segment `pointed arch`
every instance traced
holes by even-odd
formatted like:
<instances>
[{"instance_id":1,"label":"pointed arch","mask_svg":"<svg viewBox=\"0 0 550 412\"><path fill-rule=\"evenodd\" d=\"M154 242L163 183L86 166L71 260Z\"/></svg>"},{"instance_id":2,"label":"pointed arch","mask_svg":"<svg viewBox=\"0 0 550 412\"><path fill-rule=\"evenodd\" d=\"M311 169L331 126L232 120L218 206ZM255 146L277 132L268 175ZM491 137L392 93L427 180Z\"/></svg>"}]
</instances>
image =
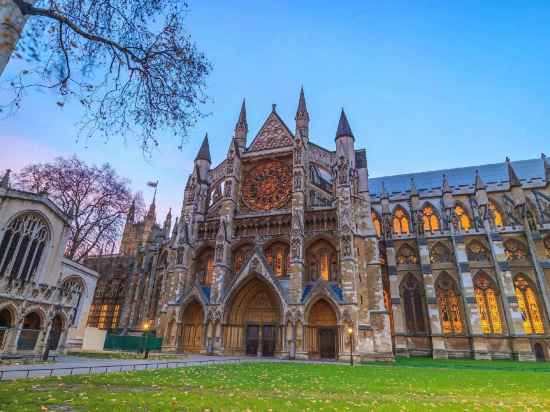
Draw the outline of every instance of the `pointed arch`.
<instances>
[{"instance_id":1,"label":"pointed arch","mask_svg":"<svg viewBox=\"0 0 550 412\"><path fill-rule=\"evenodd\" d=\"M337 326L339 321L337 308L331 300L325 296L320 295L310 301L306 308L305 317L307 324L305 331L305 345L306 351L311 359L328 358L335 359L338 352L339 340L339 334Z\"/></svg>"},{"instance_id":2,"label":"pointed arch","mask_svg":"<svg viewBox=\"0 0 550 412\"><path fill-rule=\"evenodd\" d=\"M508 261L523 261L527 259L528 255L528 250L525 244L521 241L517 239L512 238L504 241L505 254Z\"/></svg>"},{"instance_id":3,"label":"pointed arch","mask_svg":"<svg viewBox=\"0 0 550 412\"><path fill-rule=\"evenodd\" d=\"M505 227L504 216L502 212L502 209L498 203L493 199L489 199L488 206L489 216L494 227L499 228Z\"/></svg>"},{"instance_id":4,"label":"pointed arch","mask_svg":"<svg viewBox=\"0 0 550 412\"><path fill-rule=\"evenodd\" d=\"M408 333L413 334L424 334L428 332L426 316L425 297L422 281L421 283L415 275L408 273L403 279L400 286L400 290L403 303L403 307Z\"/></svg>"},{"instance_id":5,"label":"pointed arch","mask_svg":"<svg viewBox=\"0 0 550 412\"><path fill-rule=\"evenodd\" d=\"M450 263L452 260L452 253L450 249L442 242L439 241L434 244L430 250L430 262L433 264L446 263Z\"/></svg>"},{"instance_id":6,"label":"pointed arch","mask_svg":"<svg viewBox=\"0 0 550 412\"><path fill-rule=\"evenodd\" d=\"M214 248L210 246L206 246L200 250L196 257L195 262L195 278L202 284L207 285L211 285L213 281L214 269Z\"/></svg>"},{"instance_id":7,"label":"pointed arch","mask_svg":"<svg viewBox=\"0 0 550 412\"><path fill-rule=\"evenodd\" d=\"M461 230L469 230L472 226L472 224L470 216L467 210L462 203L458 202L457 201L454 207L454 213L456 217Z\"/></svg>"},{"instance_id":8,"label":"pointed arch","mask_svg":"<svg viewBox=\"0 0 550 412\"><path fill-rule=\"evenodd\" d=\"M392 219L392 225L394 234L399 235L410 234L410 218L408 214L403 207L397 206L394 211Z\"/></svg>"},{"instance_id":9,"label":"pointed arch","mask_svg":"<svg viewBox=\"0 0 550 412\"><path fill-rule=\"evenodd\" d=\"M479 262L490 261L491 259L491 254L489 250L483 243L476 239L475 239L467 244L466 249L467 256L469 261Z\"/></svg>"},{"instance_id":10,"label":"pointed arch","mask_svg":"<svg viewBox=\"0 0 550 412\"><path fill-rule=\"evenodd\" d=\"M320 239L310 245L306 251L306 271L307 281L315 281L320 278L324 279L326 281L337 281L338 277L338 256L335 248L327 241Z\"/></svg>"},{"instance_id":11,"label":"pointed arch","mask_svg":"<svg viewBox=\"0 0 550 412\"><path fill-rule=\"evenodd\" d=\"M39 308L31 308L25 315L23 318L23 323L17 344L17 349L22 350L31 351L35 349L36 344L45 324L46 317L43 311Z\"/></svg>"},{"instance_id":12,"label":"pointed arch","mask_svg":"<svg viewBox=\"0 0 550 412\"><path fill-rule=\"evenodd\" d=\"M250 257L253 253L254 249L254 245L249 242L242 244L235 248L232 254L233 258L233 270L234 274L238 274L241 270L246 262Z\"/></svg>"},{"instance_id":13,"label":"pointed arch","mask_svg":"<svg viewBox=\"0 0 550 412\"><path fill-rule=\"evenodd\" d=\"M380 238L382 233L381 221L380 220L378 213L373 209L371 209L371 218L375 232L376 232L378 238Z\"/></svg>"},{"instance_id":14,"label":"pointed arch","mask_svg":"<svg viewBox=\"0 0 550 412\"><path fill-rule=\"evenodd\" d=\"M475 296L480 318L480 325L483 334L503 334L503 329L502 314L501 309L499 293L496 285L489 275L482 271L475 275L473 280Z\"/></svg>"},{"instance_id":15,"label":"pointed arch","mask_svg":"<svg viewBox=\"0 0 550 412\"><path fill-rule=\"evenodd\" d=\"M286 277L290 266L290 256L289 252L290 248L287 242L280 240L275 240L264 247L264 254L266 258L267 264L272 268L273 274L277 277Z\"/></svg>"},{"instance_id":16,"label":"pointed arch","mask_svg":"<svg viewBox=\"0 0 550 412\"><path fill-rule=\"evenodd\" d=\"M463 311L461 302L459 289L454 279L446 272L442 272L437 278L435 284L437 301L440 315L441 327L444 334L464 334L463 317Z\"/></svg>"},{"instance_id":17,"label":"pointed arch","mask_svg":"<svg viewBox=\"0 0 550 412\"><path fill-rule=\"evenodd\" d=\"M436 210L431 203L427 202L422 206L422 220L423 228L425 232L433 232L437 231L441 228L439 215Z\"/></svg>"},{"instance_id":18,"label":"pointed arch","mask_svg":"<svg viewBox=\"0 0 550 412\"><path fill-rule=\"evenodd\" d=\"M201 301L195 297L191 297L186 303L182 312L181 319L180 349L186 352L200 352L204 347L204 333L205 313L205 309Z\"/></svg>"},{"instance_id":19,"label":"pointed arch","mask_svg":"<svg viewBox=\"0 0 550 412\"><path fill-rule=\"evenodd\" d=\"M419 261L417 251L409 245L405 243L399 248L397 253L396 258L398 264L418 264Z\"/></svg>"},{"instance_id":20,"label":"pointed arch","mask_svg":"<svg viewBox=\"0 0 550 412\"><path fill-rule=\"evenodd\" d=\"M533 284L527 275L520 273L515 276L514 279L515 294L517 298L520 309L522 313L524 330L526 334L544 334L544 327L543 320L540 309L540 302Z\"/></svg>"}]
</instances>

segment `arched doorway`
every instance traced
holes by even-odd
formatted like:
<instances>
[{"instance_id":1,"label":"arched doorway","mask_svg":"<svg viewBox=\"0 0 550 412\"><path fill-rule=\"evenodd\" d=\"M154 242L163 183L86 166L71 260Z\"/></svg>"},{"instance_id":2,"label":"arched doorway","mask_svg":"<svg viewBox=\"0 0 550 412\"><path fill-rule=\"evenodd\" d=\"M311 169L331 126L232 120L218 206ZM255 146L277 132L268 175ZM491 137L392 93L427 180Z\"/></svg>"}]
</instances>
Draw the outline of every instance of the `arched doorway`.
<instances>
[{"instance_id":1,"label":"arched doorway","mask_svg":"<svg viewBox=\"0 0 550 412\"><path fill-rule=\"evenodd\" d=\"M534 351L535 357L537 361L543 362L547 359L546 358L543 346L539 343L535 343L534 346Z\"/></svg>"},{"instance_id":2,"label":"arched doorway","mask_svg":"<svg viewBox=\"0 0 550 412\"><path fill-rule=\"evenodd\" d=\"M204 343L204 312L201 304L196 300L192 300L186 307L183 313L182 318L181 349L185 352L199 352L203 349Z\"/></svg>"},{"instance_id":3,"label":"arched doorway","mask_svg":"<svg viewBox=\"0 0 550 412\"><path fill-rule=\"evenodd\" d=\"M253 278L242 287L229 302L229 308L227 319L227 324L224 329L224 347L228 353L240 354L244 353L251 356L272 356L280 350L282 342L281 337L280 315L281 311L279 300L269 285L257 278Z\"/></svg>"},{"instance_id":4,"label":"arched doorway","mask_svg":"<svg viewBox=\"0 0 550 412\"><path fill-rule=\"evenodd\" d=\"M38 338L41 331L42 323L40 316L35 312L31 312L25 316L20 334L17 345L17 350L34 350Z\"/></svg>"},{"instance_id":5,"label":"arched doorway","mask_svg":"<svg viewBox=\"0 0 550 412\"><path fill-rule=\"evenodd\" d=\"M324 299L320 299L310 308L308 319L308 325L306 333L306 349L311 359L335 359L338 352L337 344L338 340L337 317L331 305Z\"/></svg>"},{"instance_id":6,"label":"arched doorway","mask_svg":"<svg viewBox=\"0 0 550 412\"><path fill-rule=\"evenodd\" d=\"M4 308L4 309L0 311L0 351L4 350L4 347L6 343L9 331L13 324L13 320L12 312L8 308Z\"/></svg>"},{"instance_id":7,"label":"arched doorway","mask_svg":"<svg viewBox=\"0 0 550 412\"><path fill-rule=\"evenodd\" d=\"M48 339L48 349L54 351L52 350L57 350L59 343L62 331L63 331L63 320L61 315L57 314L52 321L52 323Z\"/></svg>"}]
</instances>

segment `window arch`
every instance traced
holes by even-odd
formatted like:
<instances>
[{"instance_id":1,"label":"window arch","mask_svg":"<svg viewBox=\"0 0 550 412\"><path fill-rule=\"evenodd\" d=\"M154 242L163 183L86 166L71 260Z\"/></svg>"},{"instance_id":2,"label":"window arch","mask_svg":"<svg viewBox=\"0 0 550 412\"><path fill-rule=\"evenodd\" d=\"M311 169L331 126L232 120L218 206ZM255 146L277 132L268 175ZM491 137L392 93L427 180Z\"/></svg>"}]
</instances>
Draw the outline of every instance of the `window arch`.
<instances>
[{"instance_id":1,"label":"window arch","mask_svg":"<svg viewBox=\"0 0 550 412\"><path fill-rule=\"evenodd\" d=\"M461 229L464 230L469 230L471 227L471 220L463 206L457 204L454 208L454 211Z\"/></svg>"},{"instance_id":2,"label":"window arch","mask_svg":"<svg viewBox=\"0 0 550 412\"><path fill-rule=\"evenodd\" d=\"M486 261L490 261L490 253L488 249L481 242L477 240L473 240L468 244L466 249L468 260L478 262Z\"/></svg>"},{"instance_id":3,"label":"window arch","mask_svg":"<svg viewBox=\"0 0 550 412\"><path fill-rule=\"evenodd\" d=\"M499 303L499 296L495 285L491 278L483 272L476 275L474 279L474 286L475 296L480 318L480 324L483 334L501 334L503 331L503 327Z\"/></svg>"},{"instance_id":4,"label":"window arch","mask_svg":"<svg viewBox=\"0 0 550 412\"><path fill-rule=\"evenodd\" d=\"M410 232L410 226L409 219L408 215L403 208L397 207L394 213L393 218L393 229L394 233L398 235L409 234Z\"/></svg>"},{"instance_id":5,"label":"window arch","mask_svg":"<svg viewBox=\"0 0 550 412\"><path fill-rule=\"evenodd\" d=\"M423 289L421 284L415 276L409 273L404 279L401 284L401 291L407 328L409 333L425 333L427 332L425 315Z\"/></svg>"},{"instance_id":6,"label":"window arch","mask_svg":"<svg viewBox=\"0 0 550 412\"><path fill-rule=\"evenodd\" d=\"M21 214L11 221L6 230L0 246L0 276L8 275L11 278L15 278L25 281L30 280L35 274L41 259L44 250L49 240L50 235L47 223L41 216L35 213Z\"/></svg>"},{"instance_id":7,"label":"window arch","mask_svg":"<svg viewBox=\"0 0 550 412\"><path fill-rule=\"evenodd\" d=\"M504 242L505 253L508 261L522 261L526 259L528 255L527 249L523 243L515 239L509 239Z\"/></svg>"},{"instance_id":8,"label":"window arch","mask_svg":"<svg viewBox=\"0 0 550 412\"><path fill-rule=\"evenodd\" d=\"M407 244L405 244L399 248L396 259L398 264L417 264L418 262L418 257L415 250Z\"/></svg>"},{"instance_id":9,"label":"window arch","mask_svg":"<svg viewBox=\"0 0 550 412\"><path fill-rule=\"evenodd\" d=\"M464 330L463 326L460 296L456 283L446 272L442 272L439 276L436 282L436 294L439 310L442 330L444 334L462 334Z\"/></svg>"},{"instance_id":10,"label":"window arch","mask_svg":"<svg viewBox=\"0 0 550 412\"><path fill-rule=\"evenodd\" d=\"M380 238L381 236L381 223L379 218L378 215L375 210L372 209L371 212L371 217L375 231L378 237Z\"/></svg>"},{"instance_id":11,"label":"window arch","mask_svg":"<svg viewBox=\"0 0 550 412\"><path fill-rule=\"evenodd\" d=\"M447 263L451 262L451 252L447 246L440 242L438 242L430 249L430 259L431 263Z\"/></svg>"},{"instance_id":12,"label":"window arch","mask_svg":"<svg viewBox=\"0 0 550 412\"><path fill-rule=\"evenodd\" d=\"M323 240L319 240L309 247L306 254L307 258L307 276L309 281L314 281L320 278L324 279L326 281L337 281L337 266L338 268L337 254L335 248L329 243Z\"/></svg>"},{"instance_id":13,"label":"window arch","mask_svg":"<svg viewBox=\"0 0 550 412\"><path fill-rule=\"evenodd\" d=\"M287 244L283 242L276 242L269 245L264 251L266 258L267 262L272 268L275 275L279 277L287 276L287 271L290 265L289 258L289 248Z\"/></svg>"},{"instance_id":14,"label":"window arch","mask_svg":"<svg viewBox=\"0 0 550 412\"><path fill-rule=\"evenodd\" d=\"M500 210L495 201L491 200L490 199L488 204L489 214L491 221L495 227L500 228L505 226L503 216Z\"/></svg>"},{"instance_id":15,"label":"window arch","mask_svg":"<svg viewBox=\"0 0 550 412\"><path fill-rule=\"evenodd\" d=\"M247 259L249 258L253 251L253 246L250 244L245 244L236 249L233 255L233 270L236 275L242 268Z\"/></svg>"},{"instance_id":16,"label":"window arch","mask_svg":"<svg viewBox=\"0 0 550 412\"><path fill-rule=\"evenodd\" d=\"M439 218L433 207L427 203L422 209L422 215L423 225L424 231L432 232L436 231L440 229L440 223Z\"/></svg>"},{"instance_id":17,"label":"window arch","mask_svg":"<svg viewBox=\"0 0 550 412\"><path fill-rule=\"evenodd\" d=\"M544 330L543 321L541 315L538 299L529 279L524 274L518 274L514 279L515 292L522 315L523 319L524 330L526 334L543 334Z\"/></svg>"},{"instance_id":18,"label":"window arch","mask_svg":"<svg viewBox=\"0 0 550 412\"><path fill-rule=\"evenodd\" d=\"M212 247L208 247L198 256L196 264L197 266L196 275L200 282L205 285L211 285L213 281L214 269L214 251Z\"/></svg>"}]
</instances>

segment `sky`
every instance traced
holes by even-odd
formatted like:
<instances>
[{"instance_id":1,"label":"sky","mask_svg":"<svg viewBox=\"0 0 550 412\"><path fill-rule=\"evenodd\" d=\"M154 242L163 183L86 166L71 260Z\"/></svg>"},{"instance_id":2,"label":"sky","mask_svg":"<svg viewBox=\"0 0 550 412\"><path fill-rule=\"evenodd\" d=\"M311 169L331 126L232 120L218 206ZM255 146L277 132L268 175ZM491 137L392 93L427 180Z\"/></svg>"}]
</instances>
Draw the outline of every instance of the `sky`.
<instances>
[{"instance_id":1,"label":"sky","mask_svg":"<svg viewBox=\"0 0 550 412\"><path fill-rule=\"evenodd\" d=\"M366 147L370 177L500 162L508 156L515 160L539 157L541 152L550 152L550 2L546 1L377 1L255 1L189 0L188 29L200 50L204 51L214 68L207 81L207 93L212 101L202 110L210 114L193 128L182 150L177 150L178 141L166 136L150 159L144 157L136 141L113 136L107 141L78 141L76 124L80 114L77 104L57 108L55 96L42 93L28 94L19 113L0 121L0 169L19 169L26 164L74 154L90 163L111 163L120 175L131 178L133 190L142 190L147 203L153 194L145 182L158 179L158 220L162 221L169 207L179 211L186 181L204 134L208 131L213 162L218 163L225 157L242 99L246 97L250 143L271 110L272 103L276 103L278 112L292 131L300 86L304 87L310 118L310 140L332 150L340 109L344 107L356 139L356 148ZM9 64L4 80L16 66Z\"/></svg>"}]
</instances>

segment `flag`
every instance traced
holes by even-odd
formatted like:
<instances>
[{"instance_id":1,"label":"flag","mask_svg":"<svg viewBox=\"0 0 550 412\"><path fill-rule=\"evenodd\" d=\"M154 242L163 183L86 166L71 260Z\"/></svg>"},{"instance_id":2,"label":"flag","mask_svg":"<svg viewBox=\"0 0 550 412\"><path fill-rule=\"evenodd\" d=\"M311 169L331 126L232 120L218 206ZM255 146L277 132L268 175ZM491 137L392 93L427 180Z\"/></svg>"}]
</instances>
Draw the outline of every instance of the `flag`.
<instances>
[{"instance_id":1,"label":"flag","mask_svg":"<svg viewBox=\"0 0 550 412\"><path fill-rule=\"evenodd\" d=\"M147 182L147 184L149 187L153 187L156 188L158 184L158 180L155 182L151 181Z\"/></svg>"}]
</instances>

